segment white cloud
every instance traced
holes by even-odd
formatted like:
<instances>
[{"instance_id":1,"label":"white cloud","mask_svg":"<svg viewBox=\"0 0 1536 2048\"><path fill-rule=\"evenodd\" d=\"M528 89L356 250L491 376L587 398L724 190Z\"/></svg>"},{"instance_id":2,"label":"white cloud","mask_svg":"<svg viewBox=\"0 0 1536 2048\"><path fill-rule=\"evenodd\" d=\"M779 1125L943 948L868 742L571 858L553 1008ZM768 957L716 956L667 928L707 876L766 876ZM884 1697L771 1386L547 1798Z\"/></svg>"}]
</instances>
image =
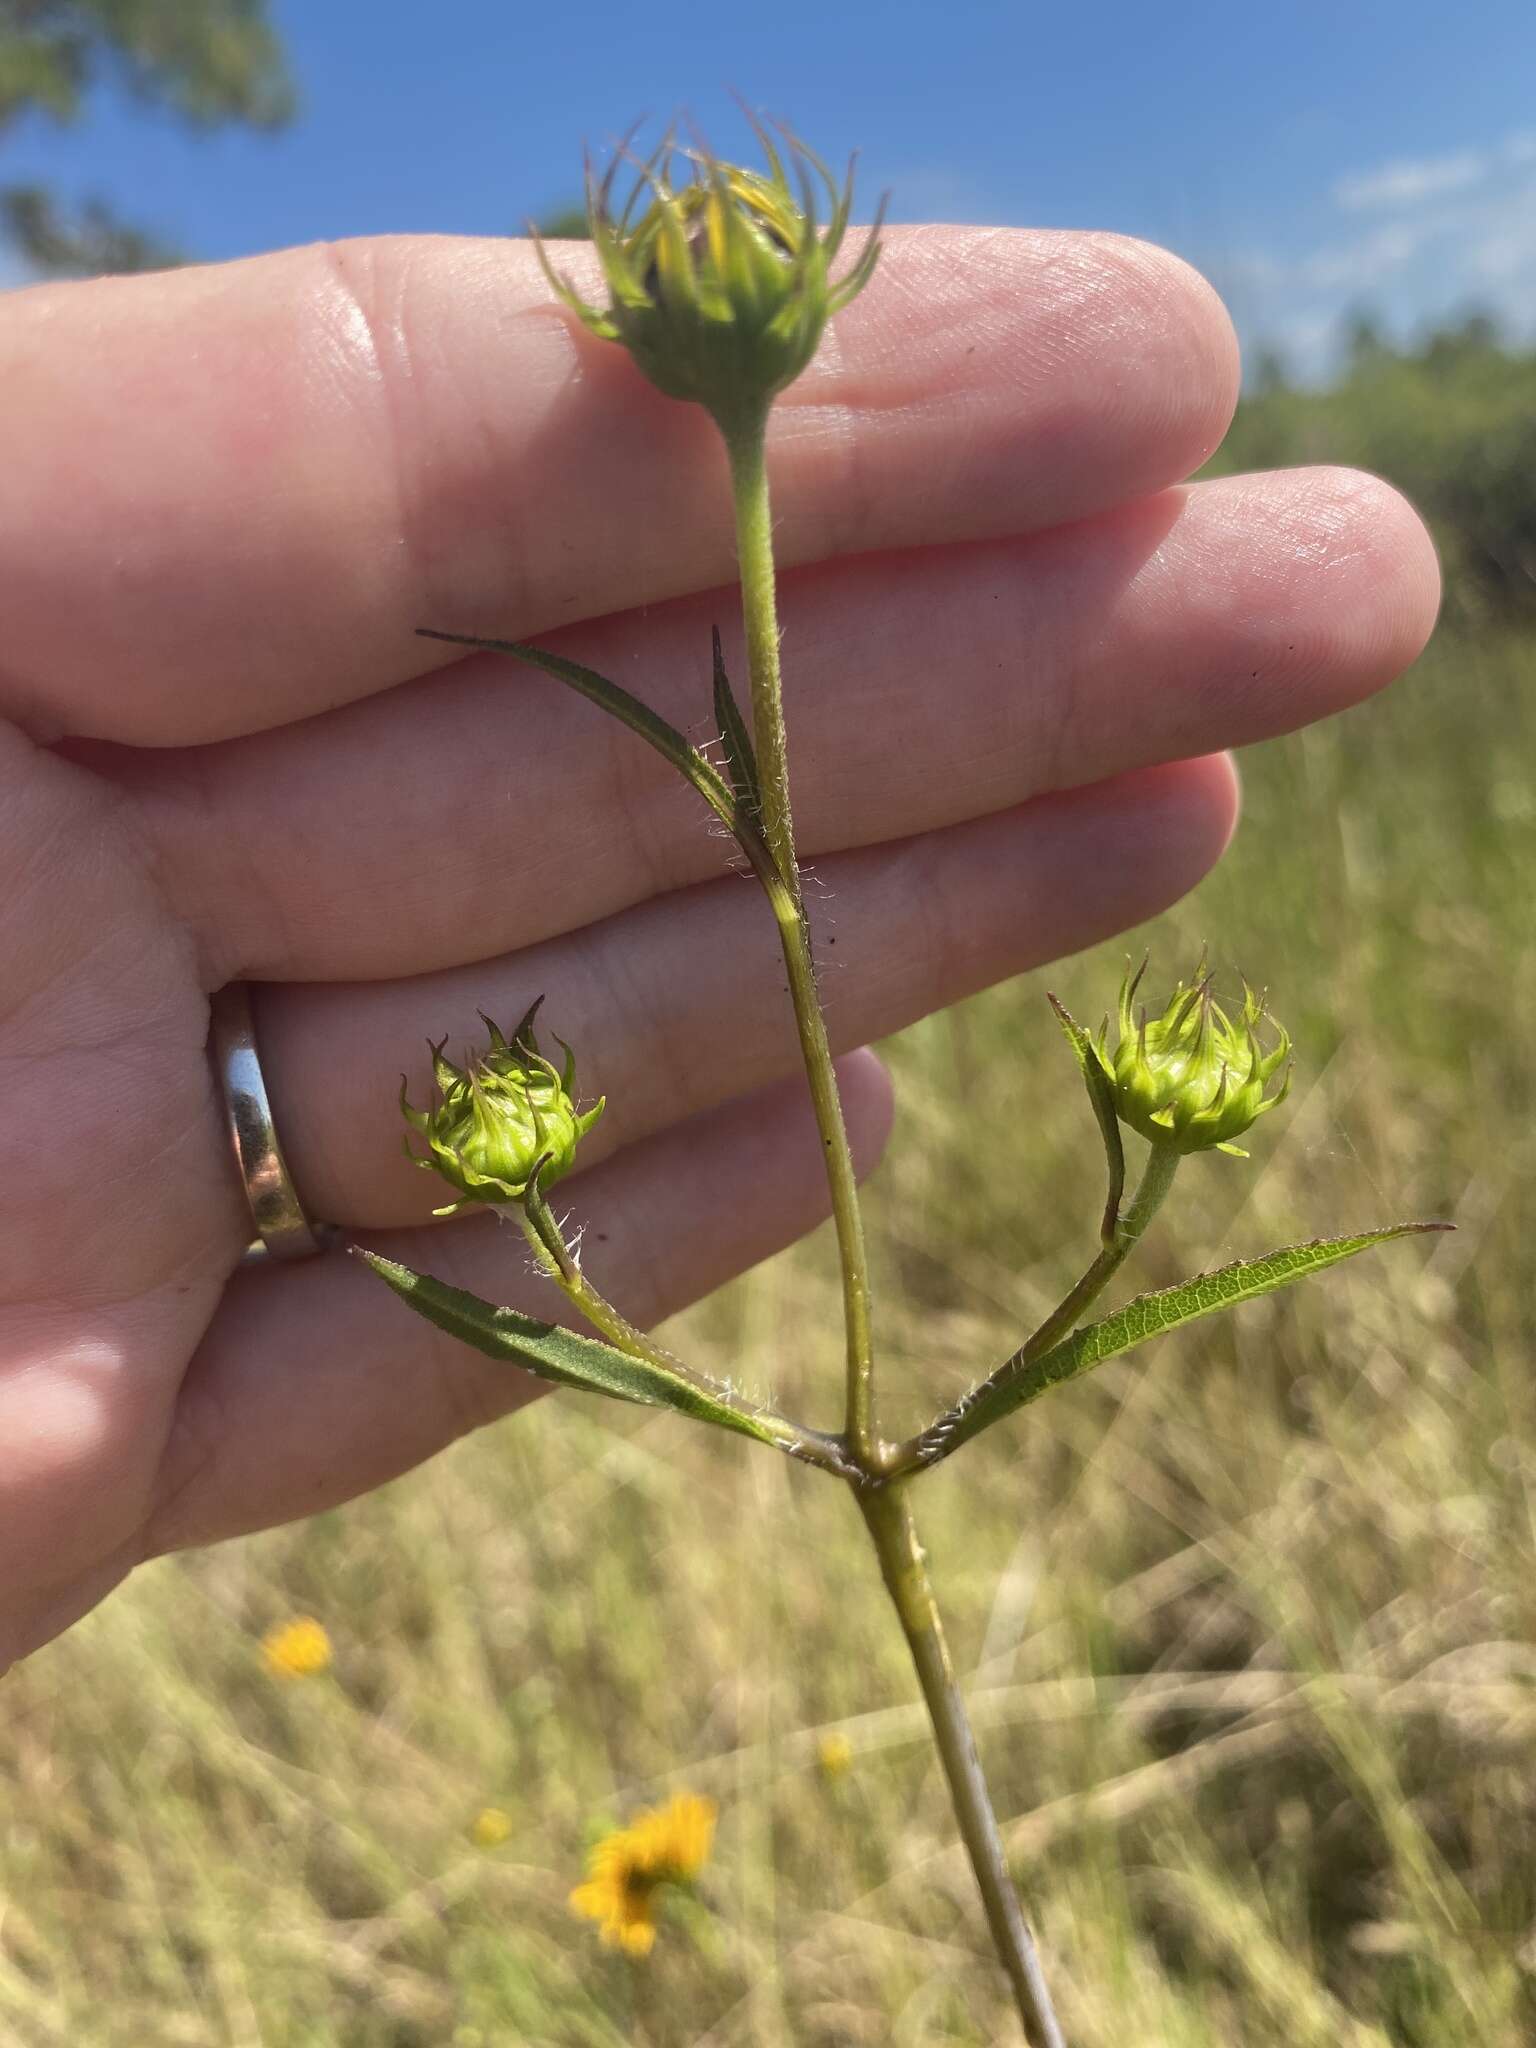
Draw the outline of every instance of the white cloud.
<instances>
[{"instance_id":1,"label":"white cloud","mask_svg":"<svg viewBox=\"0 0 1536 2048\"><path fill-rule=\"evenodd\" d=\"M1497 179L1501 172L1518 171L1536 162L1536 130L1515 131L1495 145L1416 158L1396 159L1339 179L1330 195L1338 208L1350 212L1405 208L1467 192Z\"/></svg>"},{"instance_id":2,"label":"white cloud","mask_svg":"<svg viewBox=\"0 0 1536 2048\"><path fill-rule=\"evenodd\" d=\"M1412 221L1390 223L1351 241L1327 244L1290 259L1260 249L1244 253L1231 266L1244 281L1262 291L1286 293L1348 291L1356 294L1372 290L1415 261L1450 224L1444 211Z\"/></svg>"},{"instance_id":3,"label":"white cloud","mask_svg":"<svg viewBox=\"0 0 1536 2048\"><path fill-rule=\"evenodd\" d=\"M1506 195L1498 206L1489 208L1470 233L1459 257L1458 270L1465 278L1464 295L1497 310L1506 320L1528 334L1536 322L1536 178Z\"/></svg>"},{"instance_id":4,"label":"white cloud","mask_svg":"<svg viewBox=\"0 0 1536 2048\"><path fill-rule=\"evenodd\" d=\"M1369 305L1395 333L1405 334L1473 307L1486 309L1522 335L1536 330L1536 130L1510 134L1484 151L1384 166L1336 188L1333 197L1346 212L1381 207L1386 217L1352 221L1353 231L1284 254L1273 249L1253 249L1225 267L1237 289L1246 334L1279 345L1302 376L1325 374L1331 357L1328 340L1351 309Z\"/></svg>"},{"instance_id":5,"label":"white cloud","mask_svg":"<svg viewBox=\"0 0 1536 2048\"><path fill-rule=\"evenodd\" d=\"M1414 260L1444 228L1444 216L1424 216L1415 221L1391 224L1351 243L1320 249L1297 261L1293 273L1299 283L1317 289L1346 287L1356 292L1373 290Z\"/></svg>"},{"instance_id":6,"label":"white cloud","mask_svg":"<svg viewBox=\"0 0 1536 2048\"><path fill-rule=\"evenodd\" d=\"M1494 168L1494 158L1485 152L1469 150L1435 157L1397 160L1368 171L1343 178L1334 186L1334 202L1348 212L1417 204L1422 201L1469 189L1488 179Z\"/></svg>"},{"instance_id":7,"label":"white cloud","mask_svg":"<svg viewBox=\"0 0 1536 2048\"><path fill-rule=\"evenodd\" d=\"M1292 375L1305 382L1321 379L1328 374L1336 357L1339 328L1336 316L1330 312L1303 314L1282 322L1274 332L1270 345L1277 347Z\"/></svg>"},{"instance_id":8,"label":"white cloud","mask_svg":"<svg viewBox=\"0 0 1536 2048\"><path fill-rule=\"evenodd\" d=\"M1510 217L1488 223L1484 232L1472 240L1466 254L1467 267L1476 275L1494 283L1501 283L1536 268L1536 218L1527 208L1515 212Z\"/></svg>"}]
</instances>

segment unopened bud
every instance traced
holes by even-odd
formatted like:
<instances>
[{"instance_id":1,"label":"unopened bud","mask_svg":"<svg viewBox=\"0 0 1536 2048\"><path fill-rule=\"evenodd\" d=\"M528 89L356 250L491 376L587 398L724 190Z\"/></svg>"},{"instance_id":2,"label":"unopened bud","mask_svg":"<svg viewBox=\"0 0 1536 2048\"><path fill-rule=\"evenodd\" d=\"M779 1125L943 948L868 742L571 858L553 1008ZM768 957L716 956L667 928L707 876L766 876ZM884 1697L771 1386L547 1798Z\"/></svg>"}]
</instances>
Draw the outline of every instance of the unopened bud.
<instances>
[{"instance_id":1,"label":"unopened bud","mask_svg":"<svg viewBox=\"0 0 1536 2048\"><path fill-rule=\"evenodd\" d=\"M604 1099L583 1114L575 1107L575 1056L560 1040L566 1058L562 1072L539 1052L534 1032L535 1003L509 1039L482 1013L489 1035L489 1049L471 1054L462 1070L444 1056L445 1040L431 1046L438 1101L428 1110L418 1110L409 1102L403 1078L399 1105L409 1125L427 1142L429 1153L425 1159L405 1149L417 1165L440 1174L458 1191L462 1199L433 1213L449 1216L466 1202L504 1203L521 1200L534 1180L541 1191L572 1169L577 1143L603 1113Z\"/></svg>"},{"instance_id":2,"label":"unopened bud","mask_svg":"<svg viewBox=\"0 0 1536 2048\"><path fill-rule=\"evenodd\" d=\"M1119 1003L1119 1043L1110 1053L1107 1020L1093 1049L1111 1084L1119 1117L1148 1140L1188 1153L1214 1148L1246 1157L1233 1141L1285 1098L1290 1084L1290 1037L1268 1017L1263 1000L1245 985L1243 1005L1233 1018L1216 1002L1203 955L1192 982L1178 984L1161 1015L1150 1019L1134 1002L1145 966L1124 980ZM1277 1039L1267 1052L1261 1045L1259 1032L1267 1022ZM1286 1070L1272 1093L1269 1085L1283 1066Z\"/></svg>"},{"instance_id":3,"label":"unopened bud","mask_svg":"<svg viewBox=\"0 0 1536 2048\"><path fill-rule=\"evenodd\" d=\"M616 213L612 202L618 159L598 186L588 174L588 226L608 286L609 306L593 307L551 267L540 243L539 254L556 293L596 336L624 343L646 376L668 396L704 404L723 425L751 415L803 372L816 351L827 320L863 288L878 260L877 222L848 273L835 284L829 275L847 232L852 198L852 171L840 185L818 157L786 131L782 152L764 127L754 122L768 162L768 175L718 161L704 149L679 151L670 132L638 173L627 203ZM824 234L817 218L817 186L826 192L829 214Z\"/></svg>"}]
</instances>

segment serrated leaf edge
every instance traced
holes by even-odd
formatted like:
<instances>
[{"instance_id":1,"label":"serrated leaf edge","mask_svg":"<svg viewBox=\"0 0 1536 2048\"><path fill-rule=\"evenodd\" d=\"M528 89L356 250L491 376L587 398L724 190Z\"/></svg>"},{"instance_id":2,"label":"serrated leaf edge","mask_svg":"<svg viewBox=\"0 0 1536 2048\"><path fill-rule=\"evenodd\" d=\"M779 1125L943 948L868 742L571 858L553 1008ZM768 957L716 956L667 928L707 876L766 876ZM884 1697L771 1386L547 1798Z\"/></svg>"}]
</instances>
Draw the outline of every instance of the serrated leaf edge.
<instances>
[{"instance_id":1,"label":"serrated leaf edge","mask_svg":"<svg viewBox=\"0 0 1536 2048\"><path fill-rule=\"evenodd\" d=\"M917 1464L932 1464L1058 1385L1167 1332L1289 1286L1381 1244L1405 1237L1449 1231L1455 1226L1444 1222L1407 1222L1360 1233L1304 1241L1140 1295L1096 1321L1079 1328L1044 1355L1026 1363L1011 1361L964 1397L917 1438L913 1447ZM1171 1307L1175 1298L1241 1274L1255 1276L1255 1283L1176 1315L1146 1315L1157 1303ZM1261 1270L1310 1254L1326 1253L1258 1281ZM1130 1332L1120 1341L1107 1341L1110 1330Z\"/></svg>"}]
</instances>

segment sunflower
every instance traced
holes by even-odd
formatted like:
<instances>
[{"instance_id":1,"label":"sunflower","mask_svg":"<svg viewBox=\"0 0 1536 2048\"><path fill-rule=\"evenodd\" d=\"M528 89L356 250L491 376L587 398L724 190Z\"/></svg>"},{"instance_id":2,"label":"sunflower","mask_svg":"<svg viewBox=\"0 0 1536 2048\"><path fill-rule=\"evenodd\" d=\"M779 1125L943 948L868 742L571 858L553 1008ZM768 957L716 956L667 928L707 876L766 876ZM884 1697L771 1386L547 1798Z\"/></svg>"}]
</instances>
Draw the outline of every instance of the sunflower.
<instances>
[{"instance_id":1,"label":"sunflower","mask_svg":"<svg viewBox=\"0 0 1536 2048\"><path fill-rule=\"evenodd\" d=\"M717 1814L713 1800L687 1793L675 1796L666 1806L640 1811L628 1826L606 1834L589 1852L586 1881L571 1891L569 1903L575 1912L598 1923L603 1942L636 1957L647 1955L655 1942L658 1895L666 1885L687 1886L709 1860Z\"/></svg>"}]
</instances>

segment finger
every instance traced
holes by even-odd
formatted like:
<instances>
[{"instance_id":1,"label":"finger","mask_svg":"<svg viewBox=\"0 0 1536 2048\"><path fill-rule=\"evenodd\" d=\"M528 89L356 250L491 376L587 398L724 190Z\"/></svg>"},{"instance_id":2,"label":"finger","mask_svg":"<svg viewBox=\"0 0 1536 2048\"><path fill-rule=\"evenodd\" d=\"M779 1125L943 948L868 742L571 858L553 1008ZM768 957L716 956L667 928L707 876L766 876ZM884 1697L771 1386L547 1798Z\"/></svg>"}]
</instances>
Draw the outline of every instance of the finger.
<instances>
[{"instance_id":1,"label":"finger","mask_svg":"<svg viewBox=\"0 0 1536 2048\"><path fill-rule=\"evenodd\" d=\"M359 1262L335 1255L304 1266L238 1276L191 1369L164 1463L146 1554L215 1540L327 1508L388 1480L458 1437L545 1391L537 1380L460 1345L415 1316ZM802 1087L783 1087L693 1121L618 1156L574 1184L572 1230L583 1232L584 1263L593 1281L636 1322L652 1324L812 1229L829 1210L821 1151ZM385 1254L488 1298L551 1318L566 1307L551 1285L530 1270L523 1241L512 1225L483 1217L448 1231L409 1232L369 1241ZM866 1173L883 1149L891 1114L889 1083L876 1056L863 1051L839 1063L839 1072L856 1164Z\"/></svg>"},{"instance_id":2,"label":"finger","mask_svg":"<svg viewBox=\"0 0 1536 2048\"><path fill-rule=\"evenodd\" d=\"M1046 536L836 565L785 580L787 694L799 843L809 856L929 830L1136 767L1249 742L1339 709L1384 683L1415 657L1433 623L1439 583L1432 547L1417 518L1390 487L1356 473L1327 470L1214 482ZM374 701L284 732L170 755L114 752L98 764L136 792L167 892L198 936L209 977L305 980L415 973L512 950L721 871L728 850L673 769L634 735L556 681L487 656ZM623 680L673 722L707 738L709 622L735 603L720 593L562 635L557 647Z\"/></svg>"},{"instance_id":3,"label":"finger","mask_svg":"<svg viewBox=\"0 0 1536 2048\"><path fill-rule=\"evenodd\" d=\"M525 241L356 241L146 278L35 288L0 300L6 460L0 471L0 706L40 730L164 746L267 728L369 694L447 659L411 633L418 623L517 637L725 581L734 557L722 455L707 417L659 396L616 346L593 340L554 302ZM1049 527L1186 476L1218 443L1236 398L1236 352L1229 321L1209 285L1170 254L1116 236L970 229L894 230L873 284L837 321L820 360L779 404L774 435L777 530L784 561ZM591 250L560 252L595 291Z\"/></svg>"},{"instance_id":4,"label":"finger","mask_svg":"<svg viewBox=\"0 0 1536 2048\"><path fill-rule=\"evenodd\" d=\"M775 927L753 883L735 877L642 906L602 925L509 958L399 983L270 987L262 992L258 1023L263 1059L290 1166L310 1213L357 1228L421 1221L448 1198L436 1174L412 1170L395 1097L402 1071L418 1104L431 1099L425 1037L484 1043L481 1008L509 1025L541 994L549 1027L577 1048L582 1099L606 1092L610 1107L583 1144L584 1161L794 1072L799 1056ZM835 1049L857 1046L992 983L1141 921L1186 892L1217 859L1231 830L1236 798L1230 766L1218 759L1168 767L912 840L828 860L812 876L808 891L829 1030Z\"/></svg>"},{"instance_id":5,"label":"finger","mask_svg":"<svg viewBox=\"0 0 1536 2048\"><path fill-rule=\"evenodd\" d=\"M182 1364L205 1325L240 1246L243 1203L205 1052L208 1012L189 946L142 863L142 842L123 805L105 800L100 785L0 725L0 1420L0 1670L64 1623L129 1567L126 1545L137 1527Z\"/></svg>"}]
</instances>

